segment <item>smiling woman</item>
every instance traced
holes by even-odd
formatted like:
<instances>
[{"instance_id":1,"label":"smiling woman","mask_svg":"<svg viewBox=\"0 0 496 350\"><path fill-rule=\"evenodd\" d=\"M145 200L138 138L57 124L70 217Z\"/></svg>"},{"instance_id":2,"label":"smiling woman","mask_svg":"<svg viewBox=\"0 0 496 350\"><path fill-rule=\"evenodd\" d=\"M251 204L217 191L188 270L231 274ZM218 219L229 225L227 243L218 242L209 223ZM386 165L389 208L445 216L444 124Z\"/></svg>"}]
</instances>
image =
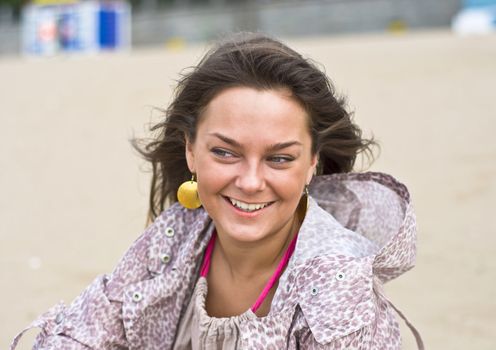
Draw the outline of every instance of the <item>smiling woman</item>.
<instances>
[{"instance_id":1,"label":"smiling woman","mask_svg":"<svg viewBox=\"0 0 496 350\"><path fill-rule=\"evenodd\" d=\"M364 139L326 76L307 59L278 41L259 34L240 33L213 48L194 69L182 78L163 121L152 128L158 134L154 140L136 140L134 145L153 166L149 217L152 223L130 249L112 273L98 278L69 306L57 305L32 324L43 328L34 347L44 349L350 349L400 349L401 339L394 307L382 292L382 284L398 276L413 266L415 255L415 223L407 188L389 176L379 173L350 173L359 152L371 152L373 141ZM408 323L422 348L422 342L416 330Z\"/></svg>"},{"instance_id":2,"label":"smiling woman","mask_svg":"<svg viewBox=\"0 0 496 350\"><path fill-rule=\"evenodd\" d=\"M208 103L197 126L194 142L186 141L186 154L189 170L197 176L199 197L203 206L213 220L218 238L218 249L214 249L212 260L216 267L209 276L212 292L207 294L207 312L218 317L226 317L239 314L248 309L268 279L267 275L274 271L289 243L294 237L301 223L295 212L306 185L310 182L317 163L317 156L311 152L311 138L307 126L308 117L306 112L287 90L259 90L249 87L232 87L221 92ZM270 304L264 303L256 314L263 317L268 313Z\"/></svg>"}]
</instances>

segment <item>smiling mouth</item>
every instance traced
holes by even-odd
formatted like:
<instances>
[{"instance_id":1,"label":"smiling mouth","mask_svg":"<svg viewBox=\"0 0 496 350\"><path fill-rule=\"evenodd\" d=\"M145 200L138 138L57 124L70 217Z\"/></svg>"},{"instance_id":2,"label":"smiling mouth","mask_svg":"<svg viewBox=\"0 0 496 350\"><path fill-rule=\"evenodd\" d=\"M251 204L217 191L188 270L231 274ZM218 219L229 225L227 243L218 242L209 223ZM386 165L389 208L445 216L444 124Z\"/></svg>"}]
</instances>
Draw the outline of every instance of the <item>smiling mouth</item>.
<instances>
[{"instance_id":1,"label":"smiling mouth","mask_svg":"<svg viewBox=\"0 0 496 350\"><path fill-rule=\"evenodd\" d=\"M227 200L236 208L246 212L254 212L260 210L269 206L275 202L255 203L248 203L237 200L230 197L223 197Z\"/></svg>"}]
</instances>

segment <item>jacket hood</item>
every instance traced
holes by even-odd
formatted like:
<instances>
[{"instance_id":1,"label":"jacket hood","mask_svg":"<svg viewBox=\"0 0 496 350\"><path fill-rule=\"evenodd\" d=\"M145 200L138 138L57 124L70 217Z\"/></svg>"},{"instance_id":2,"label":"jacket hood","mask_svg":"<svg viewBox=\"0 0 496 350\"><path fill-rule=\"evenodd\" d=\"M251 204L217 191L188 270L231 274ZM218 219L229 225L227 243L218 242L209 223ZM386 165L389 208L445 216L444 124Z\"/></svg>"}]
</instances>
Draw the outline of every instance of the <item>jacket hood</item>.
<instances>
[{"instance_id":1,"label":"jacket hood","mask_svg":"<svg viewBox=\"0 0 496 350\"><path fill-rule=\"evenodd\" d=\"M353 173L316 176L310 185L310 195L322 208L333 216L343 227L364 237L372 243L373 248L367 250L374 255L373 268L375 275L385 282L397 277L414 266L416 254L416 225L415 218L410 201L410 196L406 187L389 175L375 172L368 172L364 173Z\"/></svg>"}]
</instances>

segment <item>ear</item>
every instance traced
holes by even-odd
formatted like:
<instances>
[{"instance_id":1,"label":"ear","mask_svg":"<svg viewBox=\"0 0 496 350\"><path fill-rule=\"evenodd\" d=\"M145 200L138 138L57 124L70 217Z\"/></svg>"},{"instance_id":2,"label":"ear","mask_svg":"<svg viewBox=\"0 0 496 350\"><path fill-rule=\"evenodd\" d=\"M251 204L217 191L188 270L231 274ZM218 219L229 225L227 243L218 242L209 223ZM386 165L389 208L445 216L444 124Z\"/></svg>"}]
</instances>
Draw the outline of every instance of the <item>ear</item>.
<instances>
[{"instance_id":1,"label":"ear","mask_svg":"<svg viewBox=\"0 0 496 350\"><path fill-rule=\"evenodd\" d=\"M185 137L185 155L187 164L189 169L192 174L196 173L195 169L195 161L194 144L191 143L188 137Z\"/></svg>"},{"instance_id":2,"label":"ear","mask_svg":"<svg viewBox=\"0 0 496 350\"><path fill-rule=\"evenodd\" d=\"M316 171L316 169L318 162L318 154L314 154L316 155L312 155L311 161L311 165L309 168L307 173L306 184L308 184L311 182L312 178Z\"/></svg>"}]
</instances>

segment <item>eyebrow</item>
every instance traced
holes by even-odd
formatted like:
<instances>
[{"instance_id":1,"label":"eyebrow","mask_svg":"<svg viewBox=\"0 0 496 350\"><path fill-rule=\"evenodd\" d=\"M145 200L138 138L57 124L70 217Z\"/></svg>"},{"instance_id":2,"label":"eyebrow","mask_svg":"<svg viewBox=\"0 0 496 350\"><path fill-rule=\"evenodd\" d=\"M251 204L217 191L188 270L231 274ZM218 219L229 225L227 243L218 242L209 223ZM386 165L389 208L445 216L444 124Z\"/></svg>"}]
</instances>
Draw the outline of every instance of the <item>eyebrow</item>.
<instances>
[{"instance_id":1,"label":"eyebrow","mask_svg":"<svg viewBox=\"0 0 496 350\"><path fill-rule=\"evenodd\" d=\"M301 147L302 143L298 141L285 141L287 142L282 142L273 144L267 147L267 151L275 151L279 150L295 145L300 145ZM210 135L214 136L218 138L224 142L230 145L240 148L242 148L242 145L238 142L237 141L219 133L211 133Z\"/></svg>"}]
</instances>

